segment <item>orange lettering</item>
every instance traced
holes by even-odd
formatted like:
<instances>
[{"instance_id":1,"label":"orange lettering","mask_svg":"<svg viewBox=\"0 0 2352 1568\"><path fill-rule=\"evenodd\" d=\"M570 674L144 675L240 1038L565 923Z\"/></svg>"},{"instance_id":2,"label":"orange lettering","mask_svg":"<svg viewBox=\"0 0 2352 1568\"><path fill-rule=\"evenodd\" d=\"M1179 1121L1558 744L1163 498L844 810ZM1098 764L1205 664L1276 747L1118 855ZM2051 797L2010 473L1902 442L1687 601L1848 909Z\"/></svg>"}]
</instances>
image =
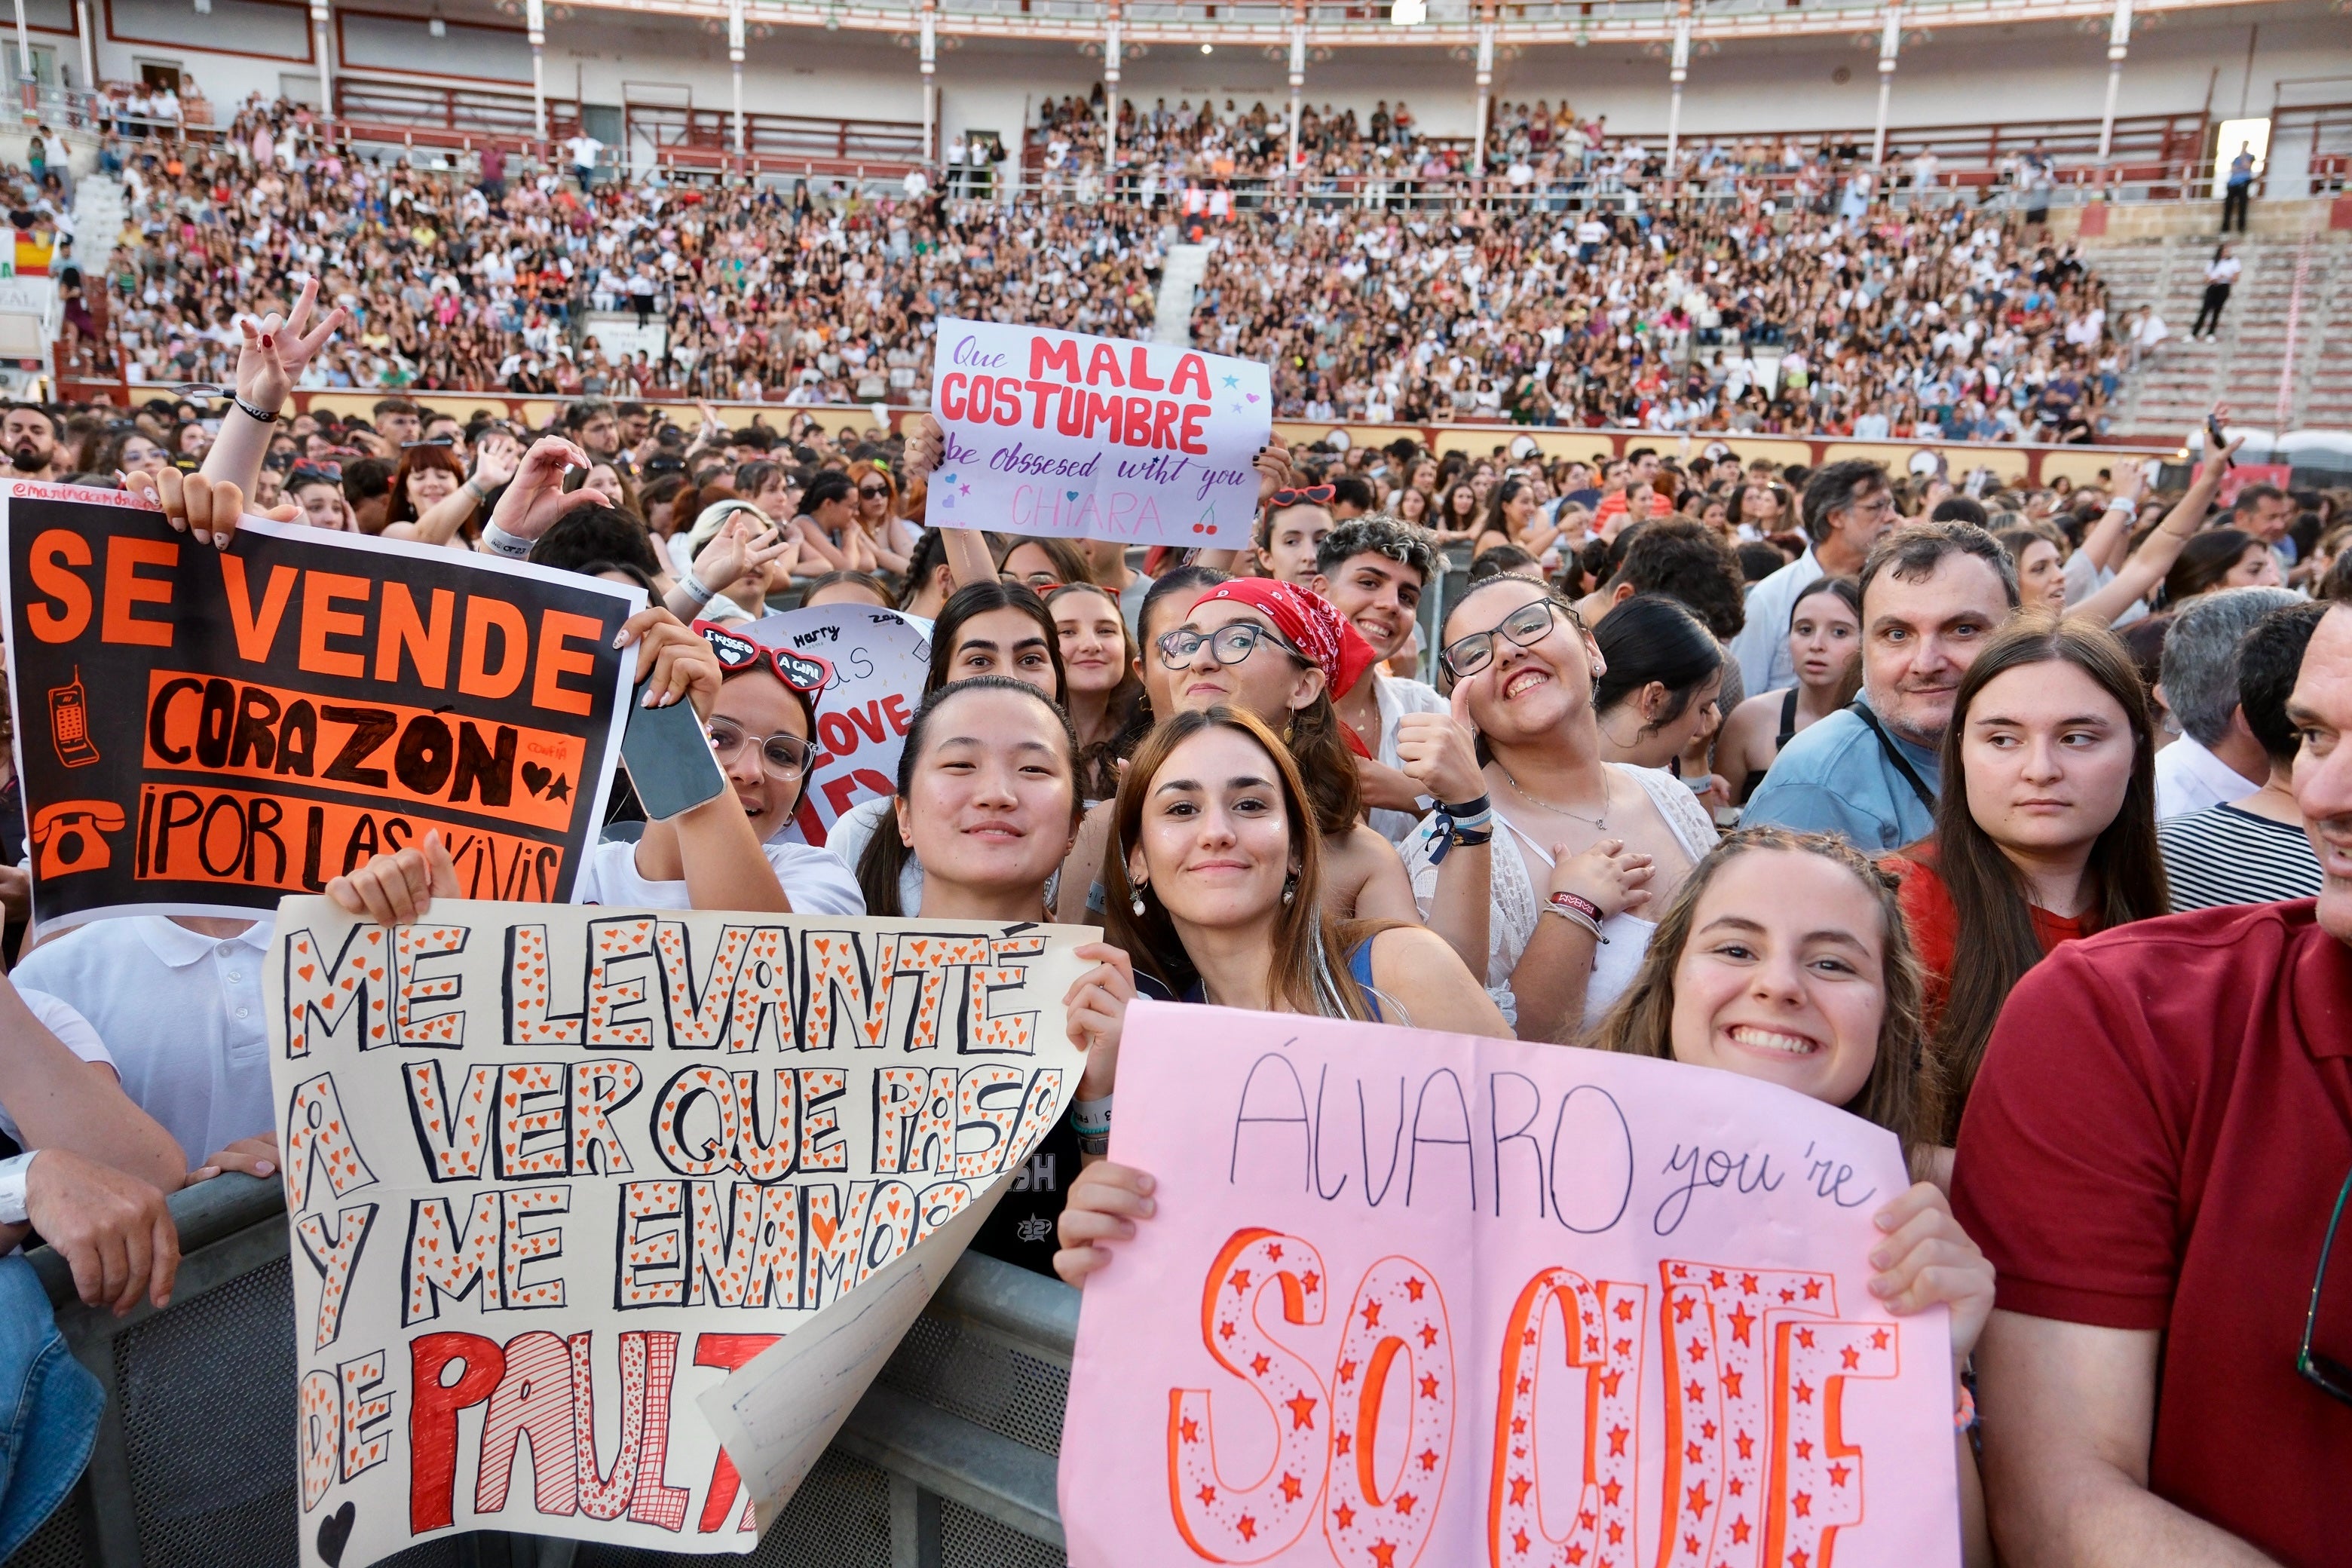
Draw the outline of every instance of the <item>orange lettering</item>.
<instances>
[{"instance_id":1,"label":"orange lettering","mask_svg":"<svg viewBox=\"0 0 2352 1568\"><path fill-rule=\"evenodd\" d=\"M381 681L398 680L401 654L405 650L421 684L436 690L446 685L450 632L454 616L454 591L436 588L431 594L429 620L421 620L406 585L390 579L385 583L378 646L374 666L374 679Z\"/></svg>"},{"instance_id":2,"label":"orange lettering","mask_svg":"<svg viewBox=\"0 0 2352 1568\"><path fill-rule=\"evenodd\" d=\"M108 643L170 647L173 630L168 623L142 619L133 614L139 604L169 605L173 597L172 583L138 574L142 565L157 565L174 571L181 550L177 542L114 536L108 539L101 639Z\"/></svg>"},{"instance_id":3,"label":"orange lettering","mask_svg":"<svg viewBox=\"0 0 2352 1568\"><path fill-rule=\"evenodd\" d=\"M594 651L568 650L566 643L576 640L589 644L592 650L602 626L593 617L551 609L542 610L539 653L533 679L532 700L537 707L584 716L592 711L592 693L562 685L562 677L569 673L589 674L594 669Z\"/></svg>"},{"instance_id":4,"label":"orange lettering","mask_svg":"<svg viewBox=\"0 0 2352 1568\"><path fill-rule=\"evenodd\" d=\"M249 662L267 663L299 573L296 568L281 564L272 568L258 616L254 613L244 561L236 555L225 552L219 556L233 628L240 658Z\"/></svg>"},{"instance_id":5,"label":"orange lettering","mask_svg":"<svg viewBox=\"0 0 2352 1568\"><path fill-rule=\"evenodd\" d=\"M509 602L468 595L458 687L466 694L494 700L508 698L520 688L529 665L528 628L521 612ZM486 667L488 636L494 628L500 636L500 664L495 671Z\"/></svg>"},{"instance_id":6,"label":"orange lettering","mask_svg":"<svg viewBox=\"0 0 2352 1568\"><path fill-rule=\"evenodd\" d=\"M305 672L357 678L364 676L367 662L361 653L329 648L327 637L364 635L365 616L337 611L333 606L338 600L355 600L364 605L373 590L371 578L314 571L307 573L299 643L299 664Z\"/></svg>"},{"instance_id":7,"label":"orange lettering","mask_svg":"<svg viewBox=\"0 0 2352 1568\"><path fill-rule=\"evenodd\" d=\"M90 566L92 559L88 542L79 534L66 529L49 529L36 537L29 553L29 573L35 588L57 602L56 606L37 601L27 605L28 621L35 637L47 644L73 640L86 630L92 606L89 587L70 568Z\"/></svg>"}]
</instances>

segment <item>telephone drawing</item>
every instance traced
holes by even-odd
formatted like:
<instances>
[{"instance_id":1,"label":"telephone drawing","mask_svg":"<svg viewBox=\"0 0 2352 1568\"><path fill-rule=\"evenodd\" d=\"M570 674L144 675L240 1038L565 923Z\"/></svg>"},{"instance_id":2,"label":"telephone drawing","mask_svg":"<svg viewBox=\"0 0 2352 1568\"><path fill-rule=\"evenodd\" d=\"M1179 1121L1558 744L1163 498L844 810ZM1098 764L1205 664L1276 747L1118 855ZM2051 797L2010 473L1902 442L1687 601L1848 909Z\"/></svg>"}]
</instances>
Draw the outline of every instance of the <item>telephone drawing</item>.
<instances>
[{"instance_id":1,"label":"telephone drawing","mask_svg":"<svg viewBox=\"0 0 2352 1568\"><path fill-rule=\"evenodd\" d=\"M37 852L36 874L45 880L80 872L107 869L111 865L111 854L105 835L124 829L127 815L117 803L100 800L77 800L52 804L37 812L31 826L31 837Z\"/></svg>"},{"instance_id":2,"label":"telephone drawing","mask_svg":"<svg viewBox=\"0 0 2352 1568\"><path fill-rule=\"evenodd\" d=\"M71 768L99 762L100 754L89 733L86 690L79 678L78 666L70 681L66 686L51 689L48 695L54 747L62 765Z\"/></svg>"}]
</instances>

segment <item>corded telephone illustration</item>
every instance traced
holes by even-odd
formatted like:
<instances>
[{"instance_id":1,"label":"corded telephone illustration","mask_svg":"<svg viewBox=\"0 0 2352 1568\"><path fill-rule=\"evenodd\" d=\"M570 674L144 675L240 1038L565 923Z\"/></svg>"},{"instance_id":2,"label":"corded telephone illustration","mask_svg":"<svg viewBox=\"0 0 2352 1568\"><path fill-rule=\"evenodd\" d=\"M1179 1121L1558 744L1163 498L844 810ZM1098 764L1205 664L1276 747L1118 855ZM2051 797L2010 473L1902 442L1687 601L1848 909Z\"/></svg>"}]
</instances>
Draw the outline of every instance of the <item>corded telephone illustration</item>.
<instances>
[{"instance_id":1,"label":"corded telephone illustration","mask_svg":"<svg viewBox=\"0 0 2352 1568\"><path fill-rule=\"evenodd\" d=\"M54 744L59 762L68 768L97 763L100 756L88 731L86 691L79 679L78 666L68 685L51 689L48 694Z\"/></svg>"},{"instance_id":2,"label":"corded telephone illustration","mask_svg":"<svg viewBox=\"0 0 2352 1568\"><path fill-rule=\"evenodd\" d=\"M110 849L104 835L124 829L127 816L121 805L107 800L79 800L53 804L38 811L31 826L31 838L38 852L36 873L45 880L79 872L107 869L111 864Z\"/></svg>"}]
</instances>

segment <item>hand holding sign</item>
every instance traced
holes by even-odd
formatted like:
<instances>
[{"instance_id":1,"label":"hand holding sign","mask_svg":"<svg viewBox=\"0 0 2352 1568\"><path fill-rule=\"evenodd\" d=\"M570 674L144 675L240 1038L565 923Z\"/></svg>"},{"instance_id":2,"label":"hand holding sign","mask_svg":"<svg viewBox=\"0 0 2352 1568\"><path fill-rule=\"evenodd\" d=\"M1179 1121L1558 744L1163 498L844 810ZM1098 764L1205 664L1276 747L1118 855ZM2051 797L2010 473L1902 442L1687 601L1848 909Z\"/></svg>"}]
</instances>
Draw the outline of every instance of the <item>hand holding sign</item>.
<instances>
[{"instance_id":1,"label":"hand holding sign","mask_svg":"<svg viewBox=\"0 0 2352 1568\"><path fill-rule=\"evenodd\" d=\"M154 473L142 472L125 477L125 489L131 493L150 497L159 505L167 522L177 531L192 532L196 540L227 550L244 510L244 495L236 484L210 479L201 473L184 476L178 469L167 468ZM300 507L284 502L266 514L273 521L292 521L300 516Z\"/></svg>"},{"instance_id":2,"label":"hand holding sign","mask_svg":"<svg viewBox=\"0 0 2352 1568\"><path fill-rule=\"evenodd\" d=\"M942 427L941 449L931 476L927 520L939 526L981 527L1032 535L1093 538L1189 548L1235 548L1246 543L1267 474L1260 465L1271 429L1272 398L1268 368L1254 362L1028 326L945 320L940 322L931 403Z\"/></svg>"}]
</instances>

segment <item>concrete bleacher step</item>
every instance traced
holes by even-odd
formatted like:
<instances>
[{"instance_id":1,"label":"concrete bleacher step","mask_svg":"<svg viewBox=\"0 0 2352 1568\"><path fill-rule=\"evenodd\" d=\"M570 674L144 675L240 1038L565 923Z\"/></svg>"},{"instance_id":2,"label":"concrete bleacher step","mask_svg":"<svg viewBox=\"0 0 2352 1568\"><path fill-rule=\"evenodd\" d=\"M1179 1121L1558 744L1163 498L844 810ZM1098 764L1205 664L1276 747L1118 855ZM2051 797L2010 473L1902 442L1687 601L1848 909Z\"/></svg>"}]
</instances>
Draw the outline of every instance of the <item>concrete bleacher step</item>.
<instances>
[{"instance_id":1,"label":"concrete bleacher step","mask_svg":"<svg viewBox=\"0 0 2352 1568\"><path fill-rule=\"evenodd\" d=\"M1178 244L1168 247L1155 302L1154 342L1186 346L1192 345L1191 321L1195 297L1207 268L1211 247L1204 244Z\"/></svg>"}]
</instances>

